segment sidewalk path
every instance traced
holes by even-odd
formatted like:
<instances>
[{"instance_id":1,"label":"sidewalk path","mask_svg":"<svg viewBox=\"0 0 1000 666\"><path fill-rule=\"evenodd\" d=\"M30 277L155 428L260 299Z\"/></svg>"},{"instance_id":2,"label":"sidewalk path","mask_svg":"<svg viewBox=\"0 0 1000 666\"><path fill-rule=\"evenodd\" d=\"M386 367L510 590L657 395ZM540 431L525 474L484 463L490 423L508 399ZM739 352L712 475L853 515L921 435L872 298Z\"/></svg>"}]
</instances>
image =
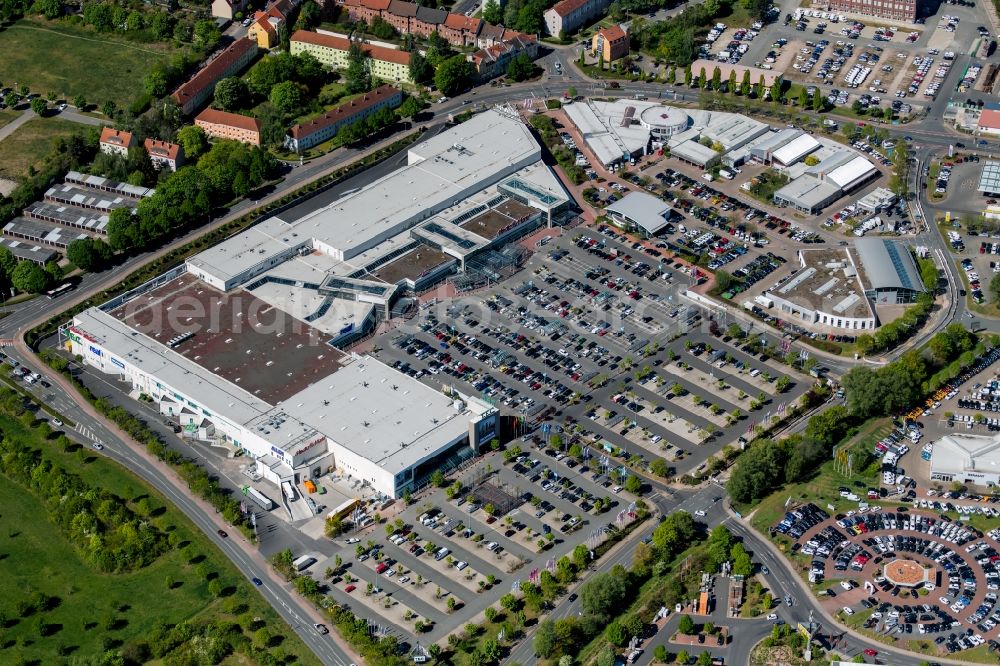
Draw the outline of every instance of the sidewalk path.
<instances>
[{"instance_id":1,"label":"sidewalk path","mask_svg":"<svg viewBox=\"0 0 1000 666\"><path fill-rule=\"evenodd\" d=\"M20 116L11 122L1 127L0 128L0 141L6 138L24 124L33 118L38 116L29 108L21 112Z\"/></svg>"}]
</instances>

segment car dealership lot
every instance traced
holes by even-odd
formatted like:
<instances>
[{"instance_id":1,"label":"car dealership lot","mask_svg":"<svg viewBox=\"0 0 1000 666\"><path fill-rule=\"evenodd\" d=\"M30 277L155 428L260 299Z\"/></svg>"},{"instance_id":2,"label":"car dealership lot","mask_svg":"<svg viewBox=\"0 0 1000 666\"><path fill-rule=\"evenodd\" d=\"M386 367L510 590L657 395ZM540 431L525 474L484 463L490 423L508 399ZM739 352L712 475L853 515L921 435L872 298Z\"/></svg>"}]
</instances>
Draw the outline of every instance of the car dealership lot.
<instances>
[{"instance_id":1,"label":"car dealership lot","mask_svg":"<svg viewBox=\"0 0 1000 666\"><path fill-rule=\"evenodd\" d=\"M793 551L809 558L809 581L819 584L826 580L840 581L820 594L823 603L846 618L862 613L864 628L905 641L920 635L934 642L942 654L959 652L999 638L1000 610L997 606L1000 583L998 530L984 535L976 529L942 515L931 514L902 507L894 510L863 504L857 510L831 516L811 504L791 509L776 528L794 537Z\"/></svg>"}]
</instances>

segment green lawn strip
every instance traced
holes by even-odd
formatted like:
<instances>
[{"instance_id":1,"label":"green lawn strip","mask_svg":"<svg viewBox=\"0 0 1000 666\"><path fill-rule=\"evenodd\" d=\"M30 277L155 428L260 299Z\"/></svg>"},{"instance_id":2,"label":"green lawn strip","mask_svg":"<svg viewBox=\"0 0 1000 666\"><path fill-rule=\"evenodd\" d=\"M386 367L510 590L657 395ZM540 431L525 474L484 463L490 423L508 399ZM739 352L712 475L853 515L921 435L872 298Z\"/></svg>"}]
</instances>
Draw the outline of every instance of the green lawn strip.
<instances>
[{"instance_id":1,"label":"green lawn strip","mask_svg":"<svg viewBox=\"0 0 1000 666\"><path fill-rule=\"evenodd\" d=\"M141 480L111 460L82 447L62 448L55 438L42 438L39 432L10 417L0 415L0 431L42 451L44 457L87 482L129 499L130 507L168 535L174 546L146 567L128 574L103 574L90 567L64 535L51 522L35 494L5 477L0 477L0 528L7 538L2 548L5 575L0 578L0 607L8 619L0 650L0 662L15 663L19 658L54 664L69 654L96 655L107 649L135 649L136 642L153 640L159 623L226 621L240 623L249 639L253 617L260 617L274 638L270 645L308 665L319 661L201 531ZM49 609L21 617L16 602L37 591L55 599ZM217 579L224 591L220 599L208 592L210 579ZM193 650L191 645L180 645L179 651Z\"/></svg>"},{"instance_id":2,"label":"green lawn strip","mask_svg":"<svg viewBox=\"0 0 1000 666\"><path fill-rule=\"evenodd\" d=\"M15 178L26 176L30 167L38 165L42 157L48 153L53 141L58 137L70 136L76 132L87 131L87 127L77 123L57 118L33 118L22 125L0 142L0 177ZM4 77L0 81L6 81Z\"/></svg>"},{"instance_id":3,"label":"green lawn strip","mask_svg":"<svg viewBox=\"0 0 1000 666\"><path fill-rule=\"evenodd\" d=\"M77 95L83 95L89 102L100 104L110 99L120 106L126 106L142 89L143 77L156 65L167 60L170 54L160 46L126 42L86 28L32 19L23 19L3 29L4 56L0 60L0 80L7 84L27 85L34 92L42 94L52 91L64 99L71 100Z\"/></svg>"},{"instance_id":4,"label":"green lawn strip","mask_svg":"<svg viewBox=\"0 0 1000 666\"><path fill-rule=\"evenodd\" d=\"M0 109L0 128L8 124L13 121L20 116L20 112L9 109Z\"/></svg>"},{"instance_id":5,"label":"green lawn strip","mask_svg":"<svg viewBox=\"0 0 1000 666\"><path fill-rule=\"evenodd\" d=\"M989 645L984 644L969 650L963 651L958 655L963 661L990 664L997 664L997 658L996 653L992 652ZM932 651L927 654L935 654Z\"/></svg>"}]
</instances>

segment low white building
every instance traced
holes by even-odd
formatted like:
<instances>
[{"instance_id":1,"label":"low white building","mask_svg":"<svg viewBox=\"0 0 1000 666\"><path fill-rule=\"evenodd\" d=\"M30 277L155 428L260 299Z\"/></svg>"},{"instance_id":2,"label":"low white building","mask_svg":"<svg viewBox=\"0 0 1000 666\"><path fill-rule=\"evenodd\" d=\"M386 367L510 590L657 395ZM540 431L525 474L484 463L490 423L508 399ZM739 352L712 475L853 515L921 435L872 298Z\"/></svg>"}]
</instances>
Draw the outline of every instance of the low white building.
<instances>
[{"instance_id":1,"label":"low white building","mask_svg":"<svg viewBox=\"0 0 1000 666\"><path fill-rule=\"evenodd\" d=\"M672 209L662 199L644 192L630 192L624 197L606 208L606 212L615 224L626 231L638 233L646 237L654 236L666 226L672 213Z\"/></svg>"},{"instance_id":2,"label":"low white building","mask_svg":"<svg viewBox=\"0 0 1000 666\"><path fill-rule=\"evenodd\" d=\"M993 486L1000 484L1000 435L949 434L934 443L930 464L930 480L945 483L957 482L966 485Z\"/></svg>"},{"instance_id":3,"label":"low white building","mask_svg":"<svg viewBox=\"0 0 1000 666\"><path fill-rule=\"evenodd\" d=\"M759 297L758 302L775 310L775 315L782 319L810 328L835 329L856 332L869 332L875 330L877 323L876 317L865 294L864 285L860 282L855 259L849 249L798 250L797 255L799 265L795 272L782 275L776 284Z\"/></svg>"},{"instance_id":4,"label":"low white building","mask_svg":"<svg viewBox=\"0 0 1000 666\"><path fill-rule=\"evenodd\" d=\"M64 332L72 353L80 355L87 364L132 385L134 391L151 397L162 414L176 420L189 437L238 448L257 461L256 471L273 484L294 483L321 476L334 467L393 498L422 484L442 459L452 456L468 457L497 434L497 409L471 396L445 395L367 356L341 355L333 372L281 400L266 400L185 356L177 345L164 344L137 331L122 319L96 307L78 314ZM339 354L329 347L323 354ZM223 335L240 335L228 330Z\"/></svg>"}]
</instances>

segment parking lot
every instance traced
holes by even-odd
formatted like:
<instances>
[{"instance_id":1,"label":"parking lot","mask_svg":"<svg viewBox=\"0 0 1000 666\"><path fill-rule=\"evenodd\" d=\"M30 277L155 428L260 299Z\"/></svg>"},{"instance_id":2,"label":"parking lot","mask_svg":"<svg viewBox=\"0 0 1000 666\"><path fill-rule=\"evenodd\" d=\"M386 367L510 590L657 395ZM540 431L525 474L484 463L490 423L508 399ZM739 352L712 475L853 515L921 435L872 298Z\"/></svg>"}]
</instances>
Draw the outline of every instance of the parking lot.
<instances>
[{"instance_id":1,"label":"parking lot","mask_svg":"<svg viewBox=\"0 0 1000 666\"><path fill-rule=\"evenodd\" d=\"M997 603L1000 584L998 530L985 535L969 526L942 515L926 513L902 507L893 511L863 504L857 509L831 517L812 504L791 509L776 527L796 540L791 550L811 559L808 578L821 590L820 599L846 622L903 641L924 637L935 644L940 655L951 654L989 642L996 646L1000 613Z\"/></svg>"},{"instance_id":2,"label":"parking lot","mask_svg":"<svg viewBox=\"0 0 1000 666\"><path fill-rule=\"evenodd\" d=\"M383 623L382 628L410 641L411 635L432 643L474 618L523 581L537 582L542 569L554 570L554 562L582 545L591 550L636 519L633 494L612 483L596 456L582 462L548 447L536 448L524 441L526 453L506 456L490 455L455 473L445 489L431 489L408 507L397 501L386 513L387 523L359 531L350 531L335 540L338 549L312 565L316 575L330 567L338 573L331 579L332 597Z\"/></svg>"},{"instance_id":3,"label":"parking lot","mask_svg":"<svg viewBox=\"0 0 1000 666\"><path fill-rule=\"evenodd\" d=\"M984 35L981 16L966 7L975 3L955 0L938 15L919 20L917 25L804 9L785 15L784 20L767 26L746 54L762 65L779 62L786 79L816 88L824 94L832 106L851 106L860 100L862 107L885 109L891 104L895 115L906 116L932 102L940 94L943 80L952 59L967 52L977 36ZM975 69L969 73L974 78L980 75L980 70ZM959 90L972 89L973 82L963 86Z\"/></svg>"},{"instance_id":4,"label":"parking lot","mask_svg":"<svg viewBox=\"0 0 1000 666\"><path fill-rule=\"evenodd\" d=\"M792 405L813 380L781 363L746 352L738 339L730 337L724 322L707 322L699 309L686 303L678 294L695 280L688 265L634 249L620 233L606 226L601 233L580 232L575 241L562 238L534 256L519 277L478 297L436 304L410 325L401 327L379 345L382 360L436 387L452 385L494 401L504 410L524 417L526 433L549 423L549 437L559 433L563 449L576 443L635 457L641 466L660 456L673 464L678 474L693 473L725 445L734 445L752 422L763 424L783 404Z\"/></svg>"}]
</instances>

